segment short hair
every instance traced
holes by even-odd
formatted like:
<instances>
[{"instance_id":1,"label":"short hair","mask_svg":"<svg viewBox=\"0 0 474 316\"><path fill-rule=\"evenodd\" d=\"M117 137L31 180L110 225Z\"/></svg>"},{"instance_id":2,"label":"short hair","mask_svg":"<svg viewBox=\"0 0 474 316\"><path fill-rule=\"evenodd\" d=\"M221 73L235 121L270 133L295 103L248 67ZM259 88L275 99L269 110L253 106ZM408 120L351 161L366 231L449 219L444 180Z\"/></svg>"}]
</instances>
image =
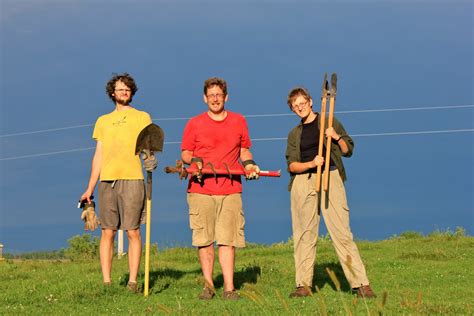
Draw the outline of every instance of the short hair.
<instances>
[{"instance_id":1,"label":"short hair","mask_svg":"<svg viewBox=\"0 0 474 316\"><path fill-rule=\"evenodd\" d=\"M114 95L116 82L120 81L124 83L131 91L130 103L132 100L132 98L136 92L137 92L138 88L133 78L130 74L126 73L119 74L113 73L113 77L109 80L106 86L106 92L109 97L112 101L116 101Z\"/></svg>"},{"instance_id":2,"label":"short hair","mask_svg":"<svg viewBox=\"0 0 474 316\"><path fill-rule=\"evenodd\" d=\"M289 92L287 100L287 103L290 109L292 110L292 104L298 96L302 96L306 99L309 100L313 99L312 98L309 92L306 88L302 87L295 87Z\"/></svg>"},{"instance_id":3,"label":"short hair","mask_svg":"<svg viewBox=\"0 0 474 316\"><path fill-rule=\"evenodd\" d=\"M227 95L227 84L225 80L221 78L215 77L211 77L204 82L204 92L205 96L207 94L207 90L213 86L217 86L220 87L224 94L225 95Z\"/></svg>"}]
</instances>

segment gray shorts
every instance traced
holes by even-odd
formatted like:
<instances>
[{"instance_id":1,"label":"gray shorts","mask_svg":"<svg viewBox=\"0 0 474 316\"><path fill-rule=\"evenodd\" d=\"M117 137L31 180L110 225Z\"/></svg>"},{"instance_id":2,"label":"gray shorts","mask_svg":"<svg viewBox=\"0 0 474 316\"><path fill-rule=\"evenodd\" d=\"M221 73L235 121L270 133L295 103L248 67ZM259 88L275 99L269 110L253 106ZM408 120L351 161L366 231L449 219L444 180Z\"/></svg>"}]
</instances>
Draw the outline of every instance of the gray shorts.
<instances>
[{"instance_id":1,"label":"gray shorts","mask_svg":"<svg viewBox=\"0 0 474 316\"><path fill-rule=\"evenodd\" d=\"M116 181L101 181L98 188L99 198L99 216L102 229L123 230L133 230L137 229L146 222L145 193L144 180L118 180Z\"/></svg>"}]
</instances>

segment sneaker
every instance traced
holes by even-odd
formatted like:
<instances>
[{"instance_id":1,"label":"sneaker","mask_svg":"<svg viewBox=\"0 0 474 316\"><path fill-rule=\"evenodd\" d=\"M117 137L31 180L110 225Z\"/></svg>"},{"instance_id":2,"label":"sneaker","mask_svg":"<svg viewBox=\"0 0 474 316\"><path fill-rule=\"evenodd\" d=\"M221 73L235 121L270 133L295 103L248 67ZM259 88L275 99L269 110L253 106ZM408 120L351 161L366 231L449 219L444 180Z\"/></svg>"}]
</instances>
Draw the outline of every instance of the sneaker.
<instances>
[{"instance_id":1,"label":"sneaker","mask_svg":"<svg viewBox=\"0 0 474 316\"><path fill-rule=\"evenodd\" d=\"M139 293L138 285L137 282L131 282L129 281L127 285L127 288L130 292L135 293Z\"/></svg>"},{"instance_id":2,"label":"sneaker","mask_svg":"<svg viewBox=\"0 0 474 316\"><path fill-rule=\"evenodd\" d=\"M357 295L357 297L361 298L365 297L366 298L375 298L376 296L372 289L371 289L370 285L365 285L358 288L353 289L353 291L355 291Z\"/></svg>"},{"instance_id":3,"label":"sneaker","mask_svg":"<svg viewBox=\"0 0 474 316\"><path fill-rule=\"evenodd\" d=\"M299 286L301 287L297 287L296 290L289 295L290 298L303 297L311 296L312 295L311 291L309 287Z\"/></svg>"},{"instance_id":4,"label":"sneaker","mask_svg":"<svg viewBox=\"0 0 474 316\"><path fill-rule=\"evenodd\" d=\"M235 289L234 290L228 291L224 291L222 295L222 298L225 300L231 300L233 301L240 300L240 296Z\"/></svg>"},{"instance_id":5,"label":"sneaker","mask_svg":"<svg viewBox=\"0 0 474 316\"><path fill-rule=\"evenodd\" d=\"M204 287L201 293L199 294L198 298L201 300L211 300L215 295L215 290L212 289L208 287Z\"/></svg>"}]
</instances>

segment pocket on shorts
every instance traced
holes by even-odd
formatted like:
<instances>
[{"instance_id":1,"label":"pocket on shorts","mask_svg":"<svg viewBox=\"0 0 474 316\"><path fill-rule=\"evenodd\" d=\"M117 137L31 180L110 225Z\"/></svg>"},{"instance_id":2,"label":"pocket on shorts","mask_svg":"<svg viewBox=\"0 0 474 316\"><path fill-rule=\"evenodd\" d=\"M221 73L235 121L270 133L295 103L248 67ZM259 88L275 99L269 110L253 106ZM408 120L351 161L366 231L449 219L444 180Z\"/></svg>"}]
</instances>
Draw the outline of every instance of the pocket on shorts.
<instances>
[{"instance_id":1,"label":"pocket on shorts","mask_svg":"<svg viewBox=\"0 0 474 316\"><path fill-rule=\"evenodd\" d=\"M189 215L190 227L192 230L201 229L203 228L202 222L199 216L199 211L190 209L189 211Z\"/></svg>"}]
</instances>

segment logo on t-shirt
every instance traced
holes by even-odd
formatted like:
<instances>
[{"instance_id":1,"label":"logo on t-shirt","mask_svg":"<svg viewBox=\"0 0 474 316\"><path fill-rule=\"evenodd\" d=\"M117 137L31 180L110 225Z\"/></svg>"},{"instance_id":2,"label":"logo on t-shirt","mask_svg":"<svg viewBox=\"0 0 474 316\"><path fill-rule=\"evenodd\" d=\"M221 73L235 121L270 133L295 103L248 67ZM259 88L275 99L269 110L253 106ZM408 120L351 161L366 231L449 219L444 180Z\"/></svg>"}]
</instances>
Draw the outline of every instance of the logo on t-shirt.
<instances>
[{"instance_id":1,"label":"logo on t-shirt","mask_svg":"<svg viewBox=\"0 0 474 316\"><path fill-rule=\"evenodd\" d=\"M124 117L120 119L113 123L113 124L115 127L119 127L127 123L126 120L126 116L124 116Z\"/></svg>"}]
</instances>

